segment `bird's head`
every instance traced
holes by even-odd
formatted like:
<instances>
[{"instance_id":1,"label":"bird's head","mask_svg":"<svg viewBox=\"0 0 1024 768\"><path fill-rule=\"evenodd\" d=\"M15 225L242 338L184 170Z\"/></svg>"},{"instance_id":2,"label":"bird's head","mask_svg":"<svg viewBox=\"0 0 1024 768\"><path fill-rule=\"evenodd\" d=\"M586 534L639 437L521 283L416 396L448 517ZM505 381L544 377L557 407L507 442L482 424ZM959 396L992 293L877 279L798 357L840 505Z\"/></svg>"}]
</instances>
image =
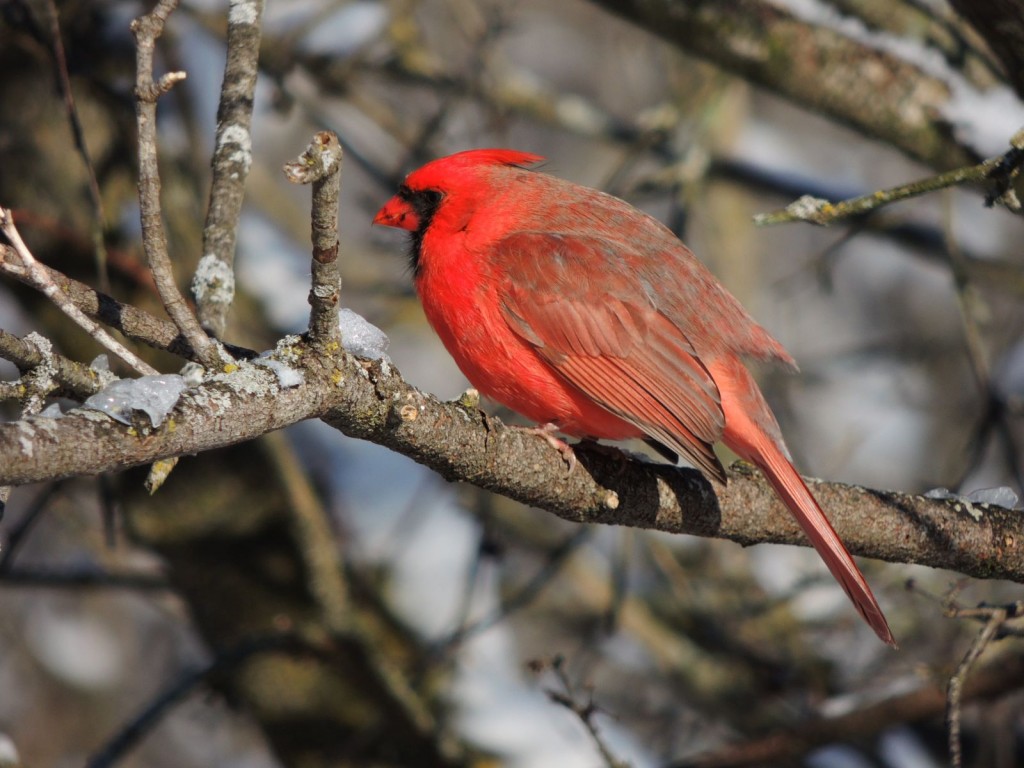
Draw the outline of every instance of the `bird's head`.
<instances>
[{"instance_id":1,"label":"bird's head","mask_svg":"<svg viewBox=\"0 0 1024 768\"><path fill-rule=\"evenodd\" d=\"M522 167L536 164L544 159L539 155L507 149L476 149L458 153L435 160L410 173L405 179L398 191L375 215L372 223L406 230L421 235L449 195L488 191L482 174L495 167L508 166Z\"/></svg>"},{"instance_id":2,"label":"bird's head","mask_svg":"<svg viewBox=\"0 0 1024 768\"><path fill-rule=\"evenodd\" d=\"M424 237L429 228L443 235L466 230L477 210L496 196L500 182L494 176L497 169L532 165L544 159L535 154L505 149L477 149L458 153L432 161L409 174L399 188L398 192L375 215L373 223L406 230L411 234L409 256L413 273L419 277L424 257Z\"/></svg>"}]
</instances>

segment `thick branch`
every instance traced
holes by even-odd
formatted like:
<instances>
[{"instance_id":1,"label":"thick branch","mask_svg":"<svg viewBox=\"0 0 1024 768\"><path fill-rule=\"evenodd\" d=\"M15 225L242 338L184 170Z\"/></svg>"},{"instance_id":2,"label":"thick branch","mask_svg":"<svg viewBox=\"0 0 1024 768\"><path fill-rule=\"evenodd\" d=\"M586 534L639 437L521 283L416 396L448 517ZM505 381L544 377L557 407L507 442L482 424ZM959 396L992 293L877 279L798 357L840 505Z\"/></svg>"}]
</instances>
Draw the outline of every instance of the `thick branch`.
<instances>
[{"instance_id":1,"label":"thick branch","mask_svg":"<svg viewBox=\"0 0 1024 768\"><path fill-rule=\"evenodd\" d=\"M680 48L777 93L802 106L842 122L940 170L976 163L980 159L953 139L947 122L940 115L952 96L948 84L893 54L870 47L828 28L807 23L775 4L761 0L739 0L730 4L706 0L592 0L607 9L668 40Z\"/></svg>"},{"instance_id":2,"label":"thick branch","mask_svg":"<svg viewBox=\"0 0 1024 768\"><path fill-rule=\"evenodd\" d=\"M914 0L828 0L828 5L844 16L858 20L873 32L878 31L897 38L918 40L927 50L939 52L947 64L958 69L974 85L980 88L989 88L1004 79L998 63L980 39L974 34L947 9Z\"/></svg>"},{"instance_id":3,"label":"thick branch","mask_svg":"<svg viewBox=\"0 0 1024 768\"><path fill-rule=\"evenodd\" d=\"M359 362L348 356L324 364L310 353L293 356L305 361L303 385L280 391L268 369L246 364L186 394L164 426L146 437L95 413L75 412L58 421L36 418L0 425L0 484L22 484L72 475L93 474L240 442L303 419L320 417L347 434L385 445L435 470L449 480L465 480L576 522L614 524L730 539L745 545L769 542L807 545L802 533L759 474L738 464L729 473L729 487L716 491L698 472L632 461L624 464L616 457L579 448L579 467L568 473L562 457L541 438L506 427L456 403L443 403L412 388L386 364ZM1024 582L1024 516L1012 511L878 491L836 483L814 483L814 490L824 508L832 513L837 530L855 553L895 562L910 562L951 569L980 578L1003 578Z\"/></svg>"}]
</instances>

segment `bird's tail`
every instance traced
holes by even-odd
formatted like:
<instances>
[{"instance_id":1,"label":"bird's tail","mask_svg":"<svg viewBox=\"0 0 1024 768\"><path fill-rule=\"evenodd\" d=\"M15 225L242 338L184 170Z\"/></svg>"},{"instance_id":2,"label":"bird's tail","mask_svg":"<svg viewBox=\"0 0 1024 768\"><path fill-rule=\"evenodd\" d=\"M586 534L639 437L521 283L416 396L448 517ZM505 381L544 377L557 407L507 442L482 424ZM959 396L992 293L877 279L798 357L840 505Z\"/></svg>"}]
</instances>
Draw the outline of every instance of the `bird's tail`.
<instances>
[{"instance_id":1,"label":"bird's tail","mask_svg":"<svg viewBox=\"0 0 1024 768\"><path fill-rule=\"evenodd\" d=\"M727 364L721 372L712 371L721 393L726 419L724 443L740 456L758 466L783 502L794 516L829 569L866 622L885 643L896 648L896 643L883 613L863 575L808 488L785 453L775 420L756 385L740 361L736 360L733 365Z\"/></svg>"},{"instance_id":2,"label":"bird's tail","mask_svg":"<svg viewBox=\"0 0 1024 768\"><path fill-rule=\"evenodd\" d=\"M863 575L797 471L778 448L769 444L768 449L762 451L760 456L751 456L747 458L760 468L776 492L794 516L833 575L845 591L863 618L883 641L895 647L896 643L884 615Z\"/></svg>"}]
</instances>

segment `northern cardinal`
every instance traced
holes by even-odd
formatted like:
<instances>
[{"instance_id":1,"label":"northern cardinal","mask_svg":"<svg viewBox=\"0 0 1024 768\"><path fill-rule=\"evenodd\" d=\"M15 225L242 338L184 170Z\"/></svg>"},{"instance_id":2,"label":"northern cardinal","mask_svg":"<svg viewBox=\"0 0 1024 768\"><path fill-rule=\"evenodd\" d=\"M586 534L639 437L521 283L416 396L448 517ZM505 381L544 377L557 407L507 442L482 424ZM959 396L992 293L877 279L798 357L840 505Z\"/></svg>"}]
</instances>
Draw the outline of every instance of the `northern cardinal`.
<instances>
[{"instance_id":1,"label":"northern cardinal","mask_svg":"<svg viewBox=\"0 0 1024 768\"><path fill-rule=\"evenodd\" d=\"M719 440L762 471L870 627L885 643L896 646L888 624L861 572L790 461L777 422L742 360L746 357L796 367L792 358L741 306L666 226L618 198L529 169L543 157L509 149L478 149L438 159L409 174L397 192L377 213L373 222L410 231L414 281L428 320L469 381L481 392L528 418L570 436L618 440L639 437L684 457L723 485L727 475L711 447Z\"/></svg>"}]
</instances>

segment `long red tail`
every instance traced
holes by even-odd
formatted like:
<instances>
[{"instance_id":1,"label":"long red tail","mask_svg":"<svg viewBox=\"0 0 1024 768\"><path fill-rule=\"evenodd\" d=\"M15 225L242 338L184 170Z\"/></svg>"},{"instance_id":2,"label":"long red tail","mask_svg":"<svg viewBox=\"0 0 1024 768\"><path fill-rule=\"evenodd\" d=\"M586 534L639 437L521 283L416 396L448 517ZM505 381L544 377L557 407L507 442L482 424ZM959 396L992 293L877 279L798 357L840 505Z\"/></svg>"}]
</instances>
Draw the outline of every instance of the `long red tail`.
<instances>
[{"instance_id":1,"label":"long red tail","mask_svg":"<svg viewBox=\"0 0 1024 768\"><path fill-rule=\"evenodd\" d=\"M894 647L896 643L884 615L863 575L798 473L781 452L769 442L769 449L762 452L761 456L746 457L760 468L775 490L794 516L833 575L845 591L864 619L884 642Z\"/></svg>"},{"instance_id":2,"label":"long red tail","mask_svg":"<svg viewBox=\"0 0 1024 768\"><path fill-rule=\"evenodd\" d=\"M833 575L845 591L861 615L882 641L896 648L896 643L883 613L863 575L815 499L781 447L781 438L768 433L777 430L774 419L760 392L742 363L736 359L715 366L710 370L719 387L726 418L726 426L723 440L727 446L740 456L759 467L781 499L794 516Z\"/></svg>"}]
</instances>

